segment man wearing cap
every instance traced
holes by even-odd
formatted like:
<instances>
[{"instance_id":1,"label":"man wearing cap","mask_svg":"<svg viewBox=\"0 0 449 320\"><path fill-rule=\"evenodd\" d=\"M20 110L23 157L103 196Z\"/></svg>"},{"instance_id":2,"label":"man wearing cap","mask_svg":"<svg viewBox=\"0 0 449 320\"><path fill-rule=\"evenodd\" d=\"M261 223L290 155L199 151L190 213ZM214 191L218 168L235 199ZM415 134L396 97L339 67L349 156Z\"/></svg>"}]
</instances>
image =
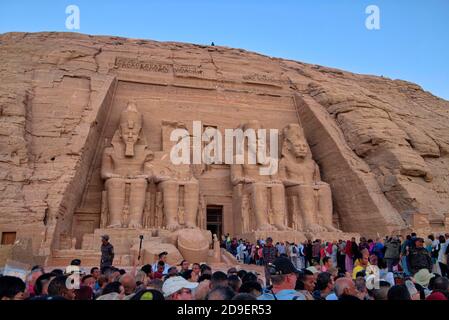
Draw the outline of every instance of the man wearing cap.
<instances>
[{"instance_id":1,"label":"man wearing cap","mask_svg":"<svg viewBox=\"0 0 449 320\"><path fill-rule=\"evenodd\" d=\"M271 281L273 285L269 291L263 294L256 299L260 300L305 300L305 296L300 293L294 289L296 284L297 278L297 270L289 259L285 257L279 257L270 264L267 267L270 274Z\"/></svg>"},{"instance_id":2,"label":"man wearing cap","mask_svg":"<svg viewBox=\"0 0 449 320\"><path fill-rule=\"evenodd\" d=\"M101 256L100 269L103 269L104 267L108 267L112 266L114 257L114 247L109 242L109 236L104 234L101 238L102 242L101 249Z\"/></svg>"},{"instance_id":3,"label":"man wearing cap","mask_svg":"<svg viewBox=\"0 0 449 320\"><path fill-rule=\"evenodd\" d=\"M70 264L72 266L80 266L81 264L81 260L79 259L73 259Z\"/></svg>"},{"instance_id":4,"label":"man wearing cap","mask_svg":"<svg viewBox=\"0 0 449 320\"><path fill-rule=\"evenodd\" d=\"M198 283L190 282L186 280L180 276L176 276L168 279L163 283L162 289L165 299L170 300L193 300L192 289L195 289L198 285Z\"/></svg>"},{"instance_id":5,"label":"man wearing cap","mask_svg":"<svg viewBox=\"0 0 449 320\"><path fill-rule=\"evenodd\" d=\"M237 275L238 274L238 270L234 267L232 267L228 269L227 274L228 277L233 275Z\"/></svg>"},{"instance_id":6,"label":"man wearing cap","mask_svg":"<svg viewBox=\"0 0 449 320\"><path fill-rule=\"evenodd\" d=\"M152 266L153 273L158 271L158 268L159 262L163 262L164 266L163 272L162 273L163 275L167 275L168 271L169 270L171 266L167 263L167 260L168 252L164 251L165 252L161 252L158 256L158 261L155 262Z\"/></svg>"},{"instance_id":7,"label":"man wearing cap","mask_svg":"<svg viewBox=\"0 0 449 320\"><path fill-rule=\"evenodd\" d=\"M432 270L432 263L430 255L428 251L424 246L424 238L415 238L415 245L411 248L407 257L407 264L409 270L413 275L422 269L428 269L430 273Z\"/></svg>"}]
</instances>

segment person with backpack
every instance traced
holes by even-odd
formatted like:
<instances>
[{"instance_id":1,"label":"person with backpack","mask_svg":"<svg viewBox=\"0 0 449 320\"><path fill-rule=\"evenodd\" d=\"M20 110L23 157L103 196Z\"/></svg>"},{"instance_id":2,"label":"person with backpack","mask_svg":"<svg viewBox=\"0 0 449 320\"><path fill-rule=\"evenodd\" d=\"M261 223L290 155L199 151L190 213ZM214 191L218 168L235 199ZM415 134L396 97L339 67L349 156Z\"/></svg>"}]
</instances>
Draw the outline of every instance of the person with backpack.
<instances>
[{"instance_id":1,"label":"person with backpack","mask_svg":"<svg viewBox=\"0 0 449 320\"><path fill-rule=\"evenodd\" d=\"M385 245L385 251L384 258L387 265L388 271L389 272L393 272L393 267L397 265L399 262L401 250L401 245L399 240L398 237L390 237L386 240Z\"/></svg>"}]
</instances>

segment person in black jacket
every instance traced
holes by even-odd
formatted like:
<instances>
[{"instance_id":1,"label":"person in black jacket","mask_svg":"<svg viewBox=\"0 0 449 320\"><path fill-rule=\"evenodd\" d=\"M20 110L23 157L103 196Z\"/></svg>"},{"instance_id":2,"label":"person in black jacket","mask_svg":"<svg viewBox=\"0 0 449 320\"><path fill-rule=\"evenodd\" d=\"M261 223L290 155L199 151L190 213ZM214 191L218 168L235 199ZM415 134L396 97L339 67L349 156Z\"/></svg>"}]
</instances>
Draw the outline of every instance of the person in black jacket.
<instances>
[{"instance_id":1,"label":"person in black jacket","mask_svg":"<svg viewBox=\"0 0 449 320\"><path fill-rule=\"evenodd\" d=\"M108 267L112 266L114 257L114 247L109 242L109 237L108 235L104 235L100 238L102 239L101 251L101 255L100 268L103 269L106 267Z\"/></svg>"},{"instance_id":2,"label":"person in black jacket","mask_svg":"<svg viewBox=\"0 0 449 320\"><path fill-rule=\"evenodd\" d=\"M424 238L416 238L414 242L414 246L411 248L407 257L407 263L409 270L413 275L422 269L428 269L432 273L432 263L430 255L428 251L424 246Z\"/></svg>"}]
</instances>

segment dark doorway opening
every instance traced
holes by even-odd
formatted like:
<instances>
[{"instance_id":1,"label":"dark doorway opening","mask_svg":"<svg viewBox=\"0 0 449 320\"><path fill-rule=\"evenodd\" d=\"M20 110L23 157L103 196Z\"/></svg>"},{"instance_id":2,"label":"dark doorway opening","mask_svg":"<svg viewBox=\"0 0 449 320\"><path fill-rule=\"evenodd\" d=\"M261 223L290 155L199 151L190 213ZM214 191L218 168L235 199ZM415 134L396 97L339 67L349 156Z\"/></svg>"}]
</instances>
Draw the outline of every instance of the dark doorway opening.
<instances>
[{"instance_id":1,"label":"dark doorway opening","mask_svg":"<svg viewBox=\"0 0 449 320\"><path fill-rule=\"evenodd\" d=\"M223 233L223 206L217 206L213 205L215 206L207 206L207 215L206 219L207 225L207 230L211 231L212 234L216 234L220 242L221 240L221 236Z\"/></svg>"},{"instance_id":2,"label":"dark doorway opening","mask_svg":"<svg viewBox=\"0 0 449 320\"><path fill-rule=\"evenodd\" d=\"M15 243L16 237L16 232L3 232L1 236L1 244L4 245L11 245Z\"/></svg>"}]
</instances>

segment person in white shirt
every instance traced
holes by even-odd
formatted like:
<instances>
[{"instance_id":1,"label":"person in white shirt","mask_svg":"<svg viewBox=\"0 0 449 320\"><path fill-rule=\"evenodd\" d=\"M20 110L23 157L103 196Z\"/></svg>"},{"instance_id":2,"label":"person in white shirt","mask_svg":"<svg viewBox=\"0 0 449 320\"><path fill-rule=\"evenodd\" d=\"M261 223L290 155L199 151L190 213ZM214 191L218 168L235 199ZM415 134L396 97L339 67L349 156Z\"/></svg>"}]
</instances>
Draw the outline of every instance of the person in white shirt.
<instances>
[{"instance_id":1,"label":"person in white shirt","mask_svg":"<svg viewBox=\"0 0 449 320\"><path fill-rule=\"evenodd\" d=\"M298 246L298 269L302 269L306 267L305 259L304 246L303 244L299 242L297 248Z\"/></svg>"},{"instance_id":2,"label":"person in white shirt","mask_svg":"<svg viewBox=\"0 0 449 320\"><path fill-rule=\"evenodd\" d=\"M164 269L163 274L166 275L171 266L167 263L167 259L168 253L164 251L165 252L161 252L158 256L159 260L155 262L152 266L152 270L153 272L157 272L158 267L158 263L159 261L163 261L164 263Z\"/></svg>"},{"instance_id":3,"label":"person in white shirt","mask_svg":"<svg viewBox=\"0 0 449 320\"><path fill-rule=\"evenodd\" d=\"M294 265L296 269L299 269L298 256L298 247L295 243L291 243L288 248L289 248L289 255L293 265Z\"/></svg>"},{"instance_id":4,"label":"person in white shirt","mask_svg":"<svg viewBox=\"0 0 449 320\"><path fill-rule=\"evenodd\" d=\"M244 262L245 254L246 247L244 242L241 242L237 248L237 258L239 261L243 263Z\"/></svg>"}]
</instances>

